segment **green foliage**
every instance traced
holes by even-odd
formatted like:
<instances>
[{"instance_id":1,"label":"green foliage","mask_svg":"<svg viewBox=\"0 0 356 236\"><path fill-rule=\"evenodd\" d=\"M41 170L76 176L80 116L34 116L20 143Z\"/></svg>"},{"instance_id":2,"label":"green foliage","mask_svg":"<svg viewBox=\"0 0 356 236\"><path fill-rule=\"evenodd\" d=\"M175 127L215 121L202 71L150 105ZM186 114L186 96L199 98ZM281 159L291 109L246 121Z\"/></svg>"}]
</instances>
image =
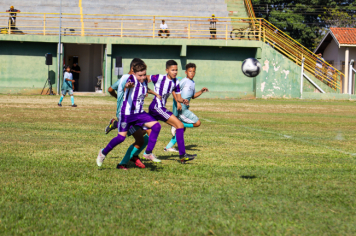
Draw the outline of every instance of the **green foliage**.
<instances>
[{"instance_id":1,"label":"green foliage","mask_svg":"<svg viewBox=\"0 0 356 236\"><path fill-rule=\"evenodd\" d=\"M356 26L355 15L353 16L346 12L343 12L336 9L326 9L327 11L326 15L323 18L323 20L329 28L332 27L345 27L352 28Z\"/></svg>"},{"instance_id":2,"label":"green foliage","mask_svg":"<svg viewBox=\"0 0 356 236\"><path fill-rule=\"evenodd\" d=\"M312 50L317 46L320 40L330 26L328 22L325 22L325 18L331 17L328 15L334 8L334 12L338 9L343 11L343 15L346 14L352 16L356 10L356 5L354 0L346 0L341 2L337 2L332 0L297 0L293 1L289 0L286 1L282 0L252 0L256 14L256 17L261 17L266 19L306 47Z\"/></svg>"},{"instance_id":3,"label":"green foliage","mask_svg":"<svg viewBox=\"0 0 356 236\"><path fill-rule=\"evenodd\" d=\"M179 164L177 154L164 152L163 147L171 140L170 126L163 124L154 153L162 160L161 164L145 162L147 169L137 169L131 163L129 171L120 171L115 168L134 139L130 137L112 151L105 160L103 167L98 169L95 160L98 152L117 134L114 130L106 136L103 129L115 114L116 99L105 97L74 97L79 108L71 109L69 96L65 98L61 108L57 107L59 96L10 96L0 95L0 235L215 235L356 235L356 193L355 182L356 172L355 121L356 111L354 102L283 100L243 100L195 99L190 108L201 118L202 124L199 128L187 129L185 139L188 152L198 154L197 159L186 165Z\"/></svg>"}]
</instances>

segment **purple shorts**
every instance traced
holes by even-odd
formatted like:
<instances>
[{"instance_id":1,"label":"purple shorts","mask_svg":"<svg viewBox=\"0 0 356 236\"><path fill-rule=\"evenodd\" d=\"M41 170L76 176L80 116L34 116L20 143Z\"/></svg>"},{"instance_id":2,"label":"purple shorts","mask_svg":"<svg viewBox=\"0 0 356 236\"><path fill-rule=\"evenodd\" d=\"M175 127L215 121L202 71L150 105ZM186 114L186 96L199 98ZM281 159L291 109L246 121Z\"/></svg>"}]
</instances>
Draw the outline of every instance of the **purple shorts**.
<instances>
[{"instance_id":1,"label":"purple shorts","mask_svg":"<svg viewBox=\"0 0 356 236\"><path fill-rule=\"evenodd\" d=\"M129 131L130 127L133 126L137 126L141 127L144 126L145 123L156 121L152 116L145 112L142 113L129 115L120 114L120 118L118 121L118 131L121 132L125 132Z\"/></svg>"},{"instance_id":2,"label":"purple shorts","mask_svg":"<svg viewBox=\"0 0 356 236\"><path fill-rule=\"evenodd\" d=\"M154 118L157 120L159 120L165 122L173 115L173 113L164 107L159 108L157 107L150 106L149 109L149 114Z\"/></svg>"}]
</instances>

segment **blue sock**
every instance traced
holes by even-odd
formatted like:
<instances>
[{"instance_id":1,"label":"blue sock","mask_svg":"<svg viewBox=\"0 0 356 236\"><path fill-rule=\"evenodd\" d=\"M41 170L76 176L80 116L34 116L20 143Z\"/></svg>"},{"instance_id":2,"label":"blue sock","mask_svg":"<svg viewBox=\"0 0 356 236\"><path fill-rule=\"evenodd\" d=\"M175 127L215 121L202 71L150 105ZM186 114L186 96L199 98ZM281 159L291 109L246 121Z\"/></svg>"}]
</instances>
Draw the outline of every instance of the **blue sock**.
<instances>
[{"instance_id":1,"label":"blue sock","mask_svg":"<svg viewBox=\"0 0 356 236\"><path fill-rule=\"evenodd\" d=\"M71 100L73 106L74 104L74 96L71 96Z\"/></svg>"},{"instance_id":2,"label":"blue sock","mask_svg":"<svg viewBox=\"0 0 356 236\"><path fill-rule=\"evenodd\" d=\"M185 128L192 128L195 126L192 124L190 124L182 122Z\"/></svg>"},{"instance_id":3,"label":"blue sock","mask_svg":"<svg viewBox=\"0 0 356 236\"><path fill-rule=\"evenodd\" d=\"M143 150L145 149L148 143L149 137L147 134L144 136L144 142L143 146L134 153L133 156L138 156L142 151ZM131 157L132 159L132 156Z\"/></svg>"},{"instance_id":4,"label":"blue sock","mask_svg":"<svg viewBox=\"0 0 356 236\"><path fill-rule=\"evenodd\" d=\"M128 162L131 158L133 155L133 154L139 149L135 148L132 144L128 149L124 157L120 163L120 165L124 165L128 163Z\"/></svg>"},{"instance_id":5,"label":"blue sock","mask_svg":"<svg viewBox=\"0 0 356 236\"><path fill-rule=\"evenodd\" d=\"M59 104L63 103L62 102L64 97L63 96L62 94L59 101Z\"/></svg>"},{"instance_id":6,"label":"blue sock","mask_svg":"<svg viewBox=\"0 0 356 236\"><path fill-rule=\"evenodd\" d=\"M169 143L166 147L166 149L172 148L176 143L177 142L176 137L175 135L174 138L173 136Z\"/></svg>"}]
</instances>

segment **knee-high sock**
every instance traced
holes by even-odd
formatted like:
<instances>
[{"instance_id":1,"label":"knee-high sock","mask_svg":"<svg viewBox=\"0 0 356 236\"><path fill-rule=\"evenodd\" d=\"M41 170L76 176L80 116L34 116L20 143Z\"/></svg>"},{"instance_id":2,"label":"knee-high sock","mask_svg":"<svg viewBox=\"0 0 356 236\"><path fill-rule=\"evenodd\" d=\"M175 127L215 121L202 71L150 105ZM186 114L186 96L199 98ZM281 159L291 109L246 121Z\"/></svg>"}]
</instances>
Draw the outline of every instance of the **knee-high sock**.
<instances>
[{"instance_id":1,"label":"knee-high sock","mask_svg":"<svg viewBox=\"0 0 356 236\"><path fill-rule=\"evenodd\" d=\"M102 153L105 155L106 155L115 147L121 143L125 140L125 137L120 135L119 133L118 136L112 139L107 146L103 149Z\"/></svg>"},{"instance_id":2,"label":"knee-high sock","mask_svg":"<svg viewBox=\"0 0 356 236\"><path fill-rule=\"evenodd\" d=\"M142 151L143 150L145 149L148 143L149 137L147 134L144 136L144 142L143 146L139 147L141 148L137 150L130 158L134 157L132 156L138 156Z\"/></svg>"},{"instance_id":3,"label":"knee-high sock","mask_svg":"<svg viewBox=\"0 0 356 236\"><path fill-rule=\"evenodd\" d=\"M59 104L61 104L63 100L64 96L62 94L59 101Z\"/></svg>"},{"instance_id":4,"label":"knee-high sock","mask_svg":"<svg viewBox=\"0 0 356 236\"><path fill-rule=\"evenodd\" d=\"M71 96L71 100L73 106L74 104L74 96Z\"/></svg>"},{"instance_id":5,"label":"knee-high sock","mask_svg":"<svg viewBox=\"0 0 356 236\"><path fill-rule=\"evenodd\" d=\"M120 163L120 165L123 165L127 164L133 155L138 149L132 145L128 148L128 149L124 157Z\"/></svg>"},{"instance_id":6,"label":"knee-high sock","mask_svg":"<svg viewBox=\"0 0 356 236\"><path fill-rule=\"evenodd\" d=\"M173 136L169 143L166 147L166 149L172 148L176 143L177 142L176 137L175 135L174 138Z\"/></svg>"},{"instance_id":7,"label":"knee-high sock","mask_svg":"<svg viewBox=\"0 0 356 236\"><path fill-rule=\"evenodd\" d=\"M157 141L158 136L161 129L161 125L158 123L157 123L151 127L151 131L152 130L148 140L148 143L147 148L145 153L149 154L152 153L153 150Z\"/></svg>"},{"instance_id":8,"label":"knee-high sock","mask_svg":"<svg viewBox=\"0 0 356 236\"><path fill-rule=\"evenodd\" d=\"M193 128L194 126L194 124L190 124L182 122L185 128Z\"/></svg>"},{"instance_id":9,"label":"knee-high sock","mask_svg":"<svg viewBox=\"0 0 356 236\"><path fill-rule=\"evenodd\" d=\"M182 127L181 129L177 129L176 132L176 137L178 145L179 153L179 155L184 155L186 153L184 139L184 130Z\"/></svg>"}]
</instances>

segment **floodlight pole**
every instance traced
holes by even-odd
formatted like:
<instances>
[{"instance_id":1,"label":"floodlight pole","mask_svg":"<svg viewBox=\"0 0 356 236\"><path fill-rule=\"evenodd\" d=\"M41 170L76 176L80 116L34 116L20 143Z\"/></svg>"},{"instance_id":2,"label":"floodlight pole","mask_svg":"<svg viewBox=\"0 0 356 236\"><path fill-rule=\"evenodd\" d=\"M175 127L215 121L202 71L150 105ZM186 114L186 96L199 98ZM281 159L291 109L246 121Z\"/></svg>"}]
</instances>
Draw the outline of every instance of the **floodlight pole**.
<instances>
[{"instance_id":1,"label":"floodlight pole","mask_svg":"<svg viewBox=\"0 0 356 236\"><path fill-rule=\"evenodd\" d=\"M62 0L60 0L60 7L59 24L59 37L58 50L57 57L58 65L58 69L57 86L57 95L61 94L60 93L60 83L61 67L61 24L62 8Z\"/></svg>"},{"instance_id":2,"label":"floodlight pole","mask_svg":"<svg viewBox=\"0 0 356 236\"><path fill-rule=\"evenodd\" d=\"M349 76L348 74L349 78L349 82L348 87L350 96L352 93L352 79L353 65L352 65L354 62L353 58L350 62L349 69Z\"/></svg>"}]
</instances>

